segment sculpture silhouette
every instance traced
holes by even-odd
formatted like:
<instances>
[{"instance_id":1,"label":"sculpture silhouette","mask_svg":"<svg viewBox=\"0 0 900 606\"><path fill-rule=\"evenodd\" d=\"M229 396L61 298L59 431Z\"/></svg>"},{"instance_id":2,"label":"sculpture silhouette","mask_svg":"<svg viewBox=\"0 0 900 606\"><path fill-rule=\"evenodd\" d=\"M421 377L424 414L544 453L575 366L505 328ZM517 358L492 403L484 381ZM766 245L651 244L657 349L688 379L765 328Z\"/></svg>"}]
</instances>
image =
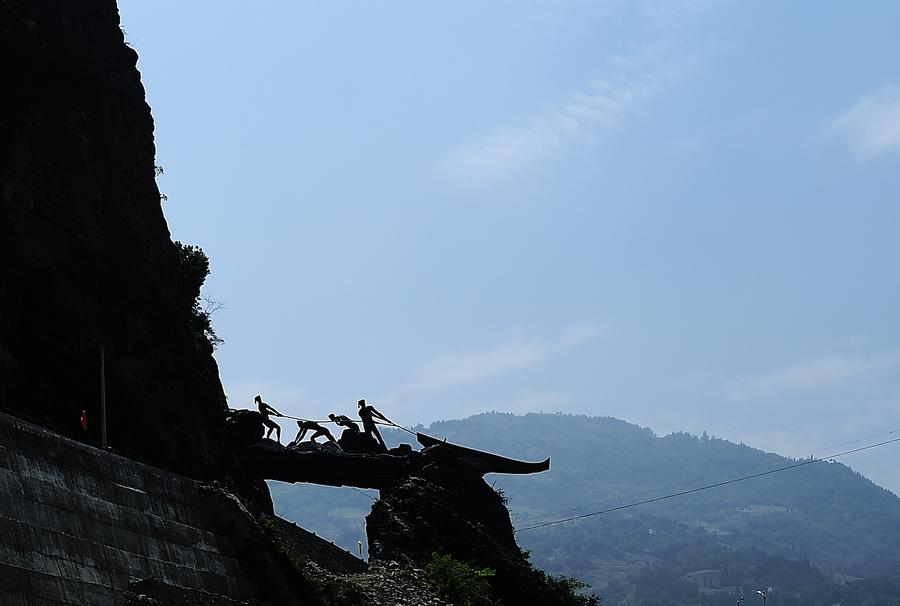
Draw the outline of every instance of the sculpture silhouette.
<instances>
[{"instance_id":1,"label":"sculpture silhouette","mask_svg":"<svg viewBox=\"0 0 900 606\"><path fill-rule=\"evenodd\" d=\"M280 444L280 426L269 418L269 414L273 414L280 417L283 415L271 406L263 401L260 395L256 395L254 401L257 405L262 418L263 425L268 428L265 438L269 438L273 430L276 432L276 439Z\"/></svg>"},{"instance_id":2,"label":"sculpture silhouette","mask_svg":"<svg viewBox=\"0 0 900 606\"><path fill-rule=\"evenodd\" d=\"M301 443L308 431L313 430L314 432L310 437L310 442L316 442L316 438L323 436L330 442L337 442L328 429L313 421L299 420L297 423L299 430L297 435L293 441L288 445L296 445Z\"/></svg>"},{"instance_id":3,"label":"sculpture silhouette","mask_svg":"<svg viewBox=\"0 0 900 606\"><path fill-rule=\"evenodd\" d=\"M363 429L365 433L375 438L383 450L387 450L386 445L377 428L374 419L377 418L390 423L389 419L377 410L372 405L367 405L365 399L358 400L358 415L363 423Z\"/></svg>"},{"instance_id":4,"label":"sculpture silhouette","mask_svg":"<svg viewBox=\"0 0 900 606\"><path fill-rule=\"evenodd\" d=\"M254 478L364 488L383 488L394 486L404 478L427 472L454 478L460 468L480 476L489 473L528 474L546 471L550 466L550 460L535 462L522 461L450 443L442 439L418 433L415 438L425 449L416 452L408 443L385 452L373 437L352 427L345 429L337 445L331 442L319 443L304 442L301 448L288 448L271 440L264 439L260 413L254 410L230 410L226 425L229 442L245 470Z\"/></svg>"}]
</instances>

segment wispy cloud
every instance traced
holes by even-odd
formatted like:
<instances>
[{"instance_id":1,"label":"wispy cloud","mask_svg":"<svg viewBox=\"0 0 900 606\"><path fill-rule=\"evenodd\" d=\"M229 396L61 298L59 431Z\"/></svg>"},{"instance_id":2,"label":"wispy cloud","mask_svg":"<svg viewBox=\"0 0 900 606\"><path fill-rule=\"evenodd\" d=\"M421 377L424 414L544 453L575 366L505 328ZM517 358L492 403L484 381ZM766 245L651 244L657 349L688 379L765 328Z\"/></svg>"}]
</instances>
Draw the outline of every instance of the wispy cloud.
<instances>
[{"instance_id":1,"label":"wispy cloud","mask_svg":"<svg viewBox=\"0 0 900 606\"><path fill-rule=\"evenodd\" d=\"M834 120L830 128L844 137L855 152L862 156L875 156L900 150L900 86L886 86L877 92L861 98L851 109Z\"/></svg>"},{"instance_id":2,"label":"wispy cloud","mask_svg":"<svg viewBox=\"0 0 900 606\"><path fill-rule=\"evenodd\" d=\"M467 142L451 152L448 164L450 172L456 177L467 182L478 182L506 178L543 157L561 143L561 137L551 122L542 120L526 127L499 133Z\"/></svg>"},{"instance_id":3,"label":"wispy cloud","mask_svg":"<svg viewBox=\"0 0 900 606\"><path fill-rule=\"evenodd\" d=\"M604 78L590 81L584 91L574 93L566 105L525 126L499 132L466 142L452 152L449 161L450 171L457 177L469 182L481 182L509 177L527 168L570 142L592 140L619 127L631 116L641 111L661 89L677 80L684 67L647 65L655 62L648 57L619 57L610 63L618 68ZM646 49L647 55L657 54L655 49Z\"/></svg>"},{"instance_id":4,"label":"wispy cloud","mask_svg":"<svg viewBox=\"0 0 900 606\"><path fill-rule=\"evenodd\" d=\"M436 357L426 362L417 370L412 379L401 391L407 392L437 390L455 385L476 382L506 372L532 367L561 351L575 347L594 339L606 333L606 327L595 324L580 324L568 328L556 340L549 341L536 338L515 338L486 347L447 354Z\"/></svg>"},{"instance_id":5,"label":"wispy cloud","mask_svg":"<svg viewBox=\"0 0 900 606\"><path fill-rule=\"evenodd\" d=\"M451 151L447 164L450 173L464 182L485 182L506 178L524 170L563 147L574 142L596 140L626 123L628 119L639 113L664 89L678 82L696 61L694 54L684 48L686 33L700 14L705 11L712 2L687 0L682 2L648 2L643 7L644 26L642 36L648 41L635 44L622 54L610 58L599 76L588 81L582 90L570 94L567 102L529 123L468 140Z\"/></svg>"},{"instance_id":6,"label":"wispy cloud","mask_svg":"<svg viewBox=\"0 0 900 606\"><path fill-rule=\"evenodd\" d=\"M813 393L837 388L857 380L870 377L884 371L900 367L900 353L883 353L870 355L849 355L829 354L804 362L779 368L733 381L726 386L726 394L731 398L737 400L749 400L796 394Z\"/></svg>"}]
</instances>

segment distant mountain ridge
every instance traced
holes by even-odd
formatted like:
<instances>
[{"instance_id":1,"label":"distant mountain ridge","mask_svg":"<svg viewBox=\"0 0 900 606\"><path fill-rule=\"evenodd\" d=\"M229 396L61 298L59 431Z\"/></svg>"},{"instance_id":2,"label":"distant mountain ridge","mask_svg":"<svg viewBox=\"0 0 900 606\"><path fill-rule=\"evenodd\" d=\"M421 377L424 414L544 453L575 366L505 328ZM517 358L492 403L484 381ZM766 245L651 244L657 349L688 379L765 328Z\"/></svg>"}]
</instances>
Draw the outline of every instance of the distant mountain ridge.
<instances>
[{"instance_id":1,"label":"distant mountain ridge","mask_svg":"<svg viewBox=\"0 0 900 606\"><path fill-rule=\"evenodd\" d=\"M712 583L701 603L734 604L732 595L753 584L778 587L804 604L842 580L893 575L900 567L900 498L839 463L815 462L801 467L615 513L519 533L517 539L541 568L591 581L607 603L664 604L697 603L699 571L712 570L702 582ZM527 477L497 476L495 486L508 497L515 527L521 528L542 522L581 515L789 465L798 461L712 437L677 433L659 437L650 430L617 419L559 414L528 414L484 413L460 420L436 422L422 431L465 445L527 460L553 459L550 472ZM306 487L275 485L272 492L278 510L312 528L341 525L323 513L317 522L316 501L335 506L345 517L368 506L361 494L346 495L353 505L340 505L337 492L314 496ZM650 587L660 585L651 596L637 597L637 586ZM397 433L390 438L407 442L409 436Z\"/></svg>"},{"instance_id":2,"label":"distant mountain ridge","mask_svg":"<svg viewBox=\"0 0 900 606\"><path fill-rule=\"evenodd\" d=\"M550 455L554 461L550 473L528 478L502 478L497 481L508 493L520 526L552 514L582 514L790 465L795 460L716 438L679 433L658 437L650 430L617 419L568 415L483 413L460 421L445 421L432 424L429 432L479 448L497 449L511 456L527 458ZM753 506L770 506L772 515L800 516L794 526L810 525L819 531L830 523L830 530L846 549L860 533L868 530L883 538L900 535L900 498L840 463L816 462L805 466L641 507L640 512L671 517L680 521L694 521L731 527L723 512L734 512ZM847 574L870 574L882 566L863 557L850 561L832 557L829 543L803 546L811 551L805 555L817 562L852 564ZM900 562L900 541L879 554L886 569Z\"/></svg>"}]
</instances>

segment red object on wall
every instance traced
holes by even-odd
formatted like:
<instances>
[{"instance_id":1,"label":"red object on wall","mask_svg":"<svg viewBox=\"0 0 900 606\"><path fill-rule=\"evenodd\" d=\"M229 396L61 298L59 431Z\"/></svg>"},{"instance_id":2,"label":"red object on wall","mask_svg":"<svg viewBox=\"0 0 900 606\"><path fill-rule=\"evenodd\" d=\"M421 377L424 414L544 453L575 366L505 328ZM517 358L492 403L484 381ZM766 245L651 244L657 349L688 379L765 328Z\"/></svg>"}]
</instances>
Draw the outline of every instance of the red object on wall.
<instances>
[{"instance_id":1,"label":"red object on wall","mask_svg":"<svg viewBox=\"0 0 900 606\"><path fill-rule=\"evenodd\" d=\"M82 410L80 420L81 427L83 431L87 432L87 417L86 410Z\"/></svg>"}]
</instances>

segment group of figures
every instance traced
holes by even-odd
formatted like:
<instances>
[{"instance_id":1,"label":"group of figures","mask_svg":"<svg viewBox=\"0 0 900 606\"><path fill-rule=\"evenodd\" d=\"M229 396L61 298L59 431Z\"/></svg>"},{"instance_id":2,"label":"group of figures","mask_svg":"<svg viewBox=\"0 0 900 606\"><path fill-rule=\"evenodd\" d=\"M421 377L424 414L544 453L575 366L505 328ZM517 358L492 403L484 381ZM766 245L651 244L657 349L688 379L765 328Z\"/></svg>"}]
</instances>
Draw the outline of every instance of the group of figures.
<instances>
[{"instance_id":1,"label":"group of figures","mask_svg":"<svg viewBox=\"0 0 900 606\"><path fill-rule=\"evenodd\" d=\"M346 415L332 413L328 415L329 421L317 421L302 419L297 419L298 432L294 440L286 446L290 447L298 447L308 435L310 442L316 443L317 438L324 437L328 443L339 444L346 450L372 450L364 444L368 442L376 446L378 450L386 451L387 447L377 427L377 421L393 425L389 419L372 406L367 404L364 398L358 401L358 415L363 427L361 432L358 424ZM287 417L263 400L258 394L254 400L262 417L264 426L267 430L265 437L269 438L274 430L276 439L280 443L281 427L269 416ZM340 440L336 440L329 429L320 423L333 423L344 428Z\"/></svg>"}]
</instances>

